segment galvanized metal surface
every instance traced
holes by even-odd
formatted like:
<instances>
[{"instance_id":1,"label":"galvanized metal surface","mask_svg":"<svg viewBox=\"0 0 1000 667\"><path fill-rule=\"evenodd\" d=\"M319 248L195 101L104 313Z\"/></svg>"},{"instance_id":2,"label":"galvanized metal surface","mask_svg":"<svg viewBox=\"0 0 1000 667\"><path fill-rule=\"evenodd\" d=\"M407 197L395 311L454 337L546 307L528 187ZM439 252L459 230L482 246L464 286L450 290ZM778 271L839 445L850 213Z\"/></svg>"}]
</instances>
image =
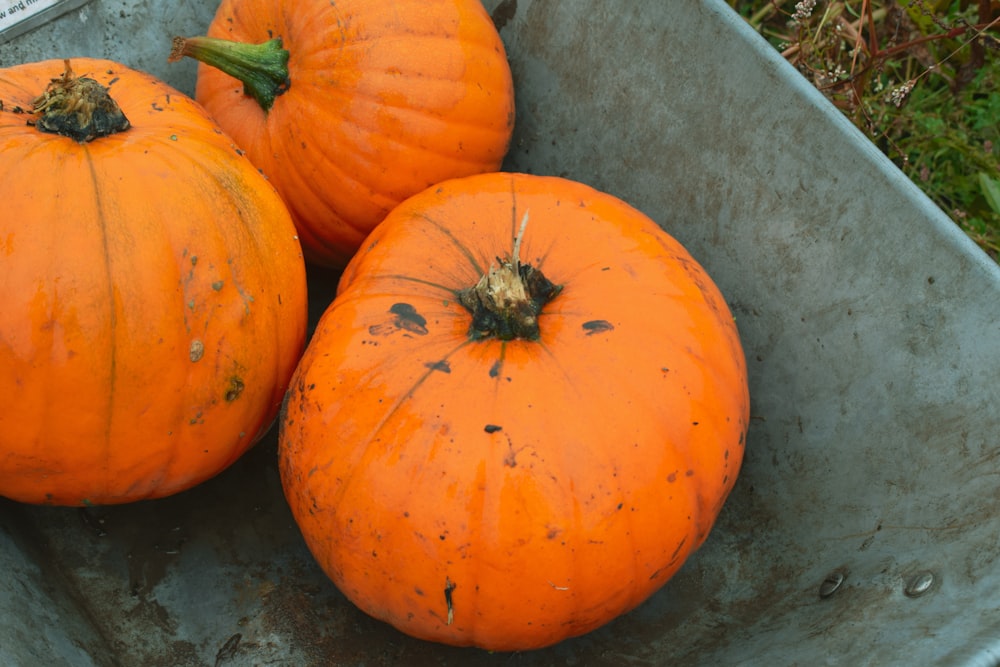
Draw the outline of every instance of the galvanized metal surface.
<instances>
[{"instance_id":1,"label":"galvanized metal surface","mask_svg":"<svg viewBox=\"0 0 1000 667\"><path fill-rule=\"evenodd\" d=\"M220 477L178 497L125 507L80 510L0 505L0 663L7 665L663 665L1000 665L1000 562L1000 270L818 94L718 0L643 2L487 0L509 51L518 95L518 126L507 169L572 177L629 200L680 239L713 275L735 312L749 361L753 414L744 471L709 541L670 583L643 606L599 631L544 651L506 656L442 647L410 639L356 611L323 577L303 545L282 498L274 462L274 434ZM96 0L0 47L0 64L76 55L105 56L151 72L191 93L195 68L165 63L170 36L203 31L216 3ZM316 313L332 294L333 276L311 277Z\"/></svg>"}]
</instances>

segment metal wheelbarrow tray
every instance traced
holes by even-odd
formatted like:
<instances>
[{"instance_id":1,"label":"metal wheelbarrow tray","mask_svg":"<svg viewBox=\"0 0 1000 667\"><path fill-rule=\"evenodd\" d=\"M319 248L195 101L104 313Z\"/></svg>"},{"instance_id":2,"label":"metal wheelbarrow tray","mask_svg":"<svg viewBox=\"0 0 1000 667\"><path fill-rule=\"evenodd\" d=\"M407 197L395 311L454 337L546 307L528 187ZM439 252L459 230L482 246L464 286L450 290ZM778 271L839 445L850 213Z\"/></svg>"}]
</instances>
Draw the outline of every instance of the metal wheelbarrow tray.
<instances>
[{"instance_id":1,"label":"metal wheelbarrow tray","mask_svg":"<svg viewBox=\"0 0 1000 667\"><path fill-rule=\"evenodd\" d=\"M23 665L616 665L1000 665L1000 270L845 119L720 0L661 2L486 0L508 48L517 90L517 129L505 169L571 177L621 197L647 213L683 242L714 276L736 315L748 359L753 409L745 464L739 481L706 545L648 602L596 632L542 651L506 656L412 640L356 610L324 577L305 548L283 500L275 464L275 432L220 477L177 497L127 506L78 510L0 503L0 665ZM158 75L185 92L193 93L194 63L166 65L170 36L203 32L216 5L174 0L95 0L0 45L0 65L75 55L108 57ZM335 275L312 275L315 317L332 296Z\"/></svg>"}]
</instances>

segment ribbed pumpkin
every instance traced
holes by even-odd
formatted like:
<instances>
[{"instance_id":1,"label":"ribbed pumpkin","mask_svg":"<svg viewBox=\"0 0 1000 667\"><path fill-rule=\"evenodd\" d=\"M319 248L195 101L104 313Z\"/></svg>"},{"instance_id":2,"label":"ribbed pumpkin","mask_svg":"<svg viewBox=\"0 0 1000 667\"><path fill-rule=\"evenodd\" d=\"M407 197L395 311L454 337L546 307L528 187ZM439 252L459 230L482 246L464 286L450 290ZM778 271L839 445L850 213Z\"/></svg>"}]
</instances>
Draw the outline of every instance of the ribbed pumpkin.
<instances>
[{"instance_id":1,"label":"ribbed pumpkin","mask_svg":"<svg viewBox=\"0 0 1000 667\"><path fill-rule=\"evenodd\" d=\"M590 631L639 604L668 581L707 536L740 471L748 419L748 391L744 357L732 315L712 279L682 246L647 217L618 199L572 181L548 177L497 173L447 181L404 202L373 232L343 274L336 298L321 319L291 384L280 422L280 472L288 502L312 554L340 589L365 612L419 638L497 650L532 649Z\"/></svg>"},{"instance_id":2,"label":"ribbed pumpkin","mask_svg":"<svg viewBox=\"0 0 1000 667\"><path fill-rule=\"evenodd\" d=\"M208 38L176 39L172 59L190 56L207 63L199 66L196 97L276 186L288 205L299 228L307 260L342 268L369 231L400 201L444 179L497 170L508 148L514 119L512 79L502 41L479 0L342 0L334 2L271 0L223 0L208 30Z\"/></svg>"},{"instance_id":3,"label":"ribbed pumpkin","mask_svg":"<svg viewBox=\"0 0 1000 667\"><path fill-rule=\"evenodd\" d=\"M209 478L235 461L272 423L305 340L306 300L304 263L290 216L276 192L194 101L148 75L109 61L78 58L71 61L47 61L0 69L0 191L4 209L0 227L0 495L23 502L73 505L120 503L176 493Z\"/></svg>"}]
</instances>

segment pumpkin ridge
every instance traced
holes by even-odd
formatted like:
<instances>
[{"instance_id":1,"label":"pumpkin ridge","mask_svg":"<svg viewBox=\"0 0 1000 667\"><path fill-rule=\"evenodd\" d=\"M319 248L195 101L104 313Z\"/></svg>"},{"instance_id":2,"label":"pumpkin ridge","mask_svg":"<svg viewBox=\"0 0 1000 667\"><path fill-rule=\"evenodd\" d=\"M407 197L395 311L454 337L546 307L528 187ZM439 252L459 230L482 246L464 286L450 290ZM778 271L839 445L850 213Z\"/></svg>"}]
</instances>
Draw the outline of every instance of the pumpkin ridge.
<instances>
[{"instance_id":1,"label":"pumpkin ridge","mask_svg":"<svg viewBox=\"0 0 1000 667\"><path fill-rule=\"evenodd\" d=\"M444 105L424 104L414 106L412 101L394 100L387 93L392 92L393 86L377 86L375 76L382 73L378 70L365 70L365 87L352 80L346 85L324 85L322 96L305 95L302 90L320 85L313 80L336 80L336 70L326 66L313 68L306 64L297 68L299 78L305 80L302 88L289 88L288 93L295 96L297 103L312 103L321 110L325 108L342 108L362 101L371 107L363 112L340 113L341 117L350 122L352 126L364 129L381 137L384 131L376 125L378 114L373 112L383 109L408 113L435 123L445 123L439 112L452 108ZM447 125L507 137L509 126L484 126L476 109L471 109L465 117L448 116ZM429 83L452 84L456 90L461 90L462 82L447 76L429 76L420 72L412 74L401 70L400 75L404 78L418 76ZM440 154L450 159L460 159L464 157L442 149L431 154ZM321 62L322 51L309 50L309 57ZM399 84L399 94L406 95L410 93L406 85ZM410 135L420 136L424 133L410 131ZM343 100L344 104L333 103L338 99ZM376 40L382 43L386 41L383 37ZM442 36L441 41L453 41ZM394 77L384 77L388 81L393 81ZM464 99L458 104L468 104Z\"/></svg>"},{"instance_id":2,"label":"pumpkin ridge","mask_svg":"<svg viewBox=\"0 0 1000 667\"><path fill-rule=\"evenodd\" d=\"M403 392L388 410L373 430L369 440L374 439L382 429L392 418L400 408L404 402L412 398L417 389L421 387L425 381L435 373L440 372L437 365L447 361L456 353L471 343L472 341L467 340L460 343L450 351L439 359L432 360L427 362L428 366L426 371L419 377L410 388Z\"/></svg>"},{"instance_id":3,"label":"pumpkin ridge","mask_svg":"<svg viewBox=\"0 0 1000 667\"><path fill-rule=\"evenodd\" d=\"M403 392L385 412L363 442L369 443L360 454L353 469L358 472L366 469L365 460L370 456L376 456L379 451L383 451L386 447L377 448L370 445L382 442L379 436L383 429L392 419L407 400L411 399L414 394L430 376L439 371L434 367L428 366L427 370L420 376L407 391ZM352 475L343 480L336 493L332 499L335 505L339 505L347 494L356 475ZM316 464L310 473L323 471L339 462L335 457L328 457L324 462ZM436 362L447 361L451 356L471 343L471 341L463 341Z\"/></svg>"},{"instance_id":4,"label":"pumpkin ridge","mask_svg":"<svg viewBox=\"0 0 1000 667\"><path fill-rule=\"evenodd\" d=\"M443 224L425 213L419 213L417 217L429 223L437 229L451 244L454 247L461 252L464 258L468 261L470 266L477 275L483 275L486 269L484 269L475 255L470 248L459 239L449 226ZM460 292L462 288L457 288L453 290L456 295Z\"/></svg>"},{"instance_id":5,"label":"pumpkin ridge","mask_svg":"<svg viewBox=\"0 0 1000 667\"><path fill-rule=\"evenodd\" d=\"M457 298L458 290L440 283L435 282L407 275L397 274L372 274L364 279L371 284L381 281L406 282L431 287L440 290L452 298Z\"/></svg>"},{"instance_id":6,"label":"pumpkin ridge","mask_svg":"<svg viewBox=\"0 0 1000 667\"><path fill-rule=\"evenodd\" d=\"M377 109L382 108L409 113L439 123L443 122L439 114L443 110L451 108L444 106L413 107L411 101L407 100L389 101L386 89L372 90L358 86L354 86L324 91L324 95L336 95L352 102L360 100L371 103L372 107ZM449 117L448 124L467 129L475 129L482 132L506 135L507 126L497 129L482 124L482 119L471 113L466 117ZM432 82L450 83L459 88L459 82L447 77L422 77ZM370 113L354 113L346 117L354 119L374 120L376 116Z\"/></svg>"},{"instance_id":7,"label":"pumpkin ridge","mask_svg":"<svg viewBox=\"0 0 1000 667\"><path fill-rule=\"evenodd\" d=\"M361 122L365 118L353 116L343 118L343 128L326 128L315 145L325 145L337 148L338 159L325 158L324 163L327 169L336 171L338 180L355 184L361 191L375 195L381 195L385 201L378 203L386 212L400 203L400 196L392 189L399 186L382 176L373 168L378 165L362 158L373 137L400 152L414 153L410 160L418 160L419 156L432 157L439 161L447 161L453 164L465 164L474 165L482 160L471 156L475 151L449 151L444 143L439 144L436 151L433 145L420 145L414 141L403 141L397 138L386 136L384 130L371 122ZM326 189L326 184L315 183L311 190L318 193ZM433 179L426 179L417 190L432 186ZM294 161L284 161L283 165L300 168ZM249 154L269 155L263 152L248 149ZM419 139L421 133L410 132L409 136ZM345 127L357 130L358 134L345 132ZM376 110L380 106L373 101L372 108ZM494 133L501 136L505 131L499 130ZM311 179L301 178L302 183L306 183ZM502 152L497 152L497 158L502 157ZM371 168L368 172L363 171L366 167ZM383 185L393 185L389 189Z\"/></svg>"},{"instance_id":8,"label":"pumpkin ridge","mask_svg":"<svg viewBox=\"0 0 1000 667\"><path fill-rule=\"evenodd\" d=\"M329 188L329 181L320 182L309 175L313 170L313 164L293 159L272 157L280 151L275 149L276 136L269 132L263 132L252 137L252 142L241 146L252 160L257 160L261 170L279 191L289 191L293 185L298 196L286 199L286 204L296 219L310 218L313 210L324 208L325 193ZM325 173L336 175L336 181L343 189L381 195L385 200L378 204L385 214L395 205L396 199L375 191L363 171L356 168L357 162L355 151L361 151L364 142L352 141L347 134L334 127L318 127L308 124L295 124L291 130L298 144L312 146L352 146L351 150L344 152L329 150L337 154L337 158L328 157L324 151L323 166ZM342 210L328 211L324 214L336 219L342 226L337 231L337 239L318 232L318 228L308 225L296 225L305 248L321 248L339 254L345 236L356 239L355 246L359 246L367 233L365 226L357 223L353 216L345 216ZM283 105L272 108L268 121L286 125ZM302 192L307 193L312 200L304 203ZM316 133L309 133L310 128L314 128Z\"/></svg>"},{"instance_id":9,"label":"pumpkin ridge","mask_svg":"<svg viewBox=\"0 0 1000 667\"><path fill-rule=\"evenodd\" d=\"M248 240L253 252L243 254L244 262L227 264L233 288L236 289L244 305L245 316L241 321L251 316L251 305L256 298L280 299L280 292L262 292L255 294L251 288L246 287L245 275L265 274L271 270L269 264L265 259L271 255L267 240L256 227L251 227L249 220L241 215L236 217L243 232L239 236ZM240 205L239 210L253 210L254 206L252 199L244 194L250 190L241 182L230 188L220 188L223 194L228 192ZM283 330L278 324L282 316L277 310L254 308L252 316L259 321L261 310L271 315L269 322L261 322L257 325L263 329L269 329L279 332ZM281 356L276 354L271 357L274 366L269 373L276 377L282 376L280 368L282 361ZM280 384L275 384L275 394L271 400L279 403L284 393L284 389ZM284 342L279 340L275 342L278 348L284 347ZM232 245L232 239L227 237L227 245ZM264 424L260 427L266 430L270 425ZM288 231L298 233L293 228ZM214 182L219 183L217 178Z\"/></svg>"},{"instance_id":10,"label":"pumpkin ridge","mask_svg":"<svg viewBox=\"0 0 1000 667\"><path fill-rule=\"evenodd\" d=\"M108 279L108 303L112 305L109 317L109 333L108 338L110 342L108 396L107 425L105 430L103 463L101 477L105 480L105 484L99 495L110 498L113 480L108 471L111 469L111 444L115 428L116 402L118 369L117 358L119 327L117 300L114 293L114 282L111 278L115 273L111 263L113 255L109 240L111 236L105 224L104 198L101 194L101 179L94 168L94 159L91 148L94 144L83 144L82 148L93 178L97 216L101 222L100 226ZM172 479L174 465L177 461L177 447L169 447L159 451L166 453L166 457L159 460L156 479L137 479L121 493L133 500L144 500L156 494L162 479ZM182 415L182 410L179 409L177 423L189 418ZM154 156L165 157L151 150L147 157ZM113 178L113 172L105 174L105 178ZM187 309L183 309L184 320L187 321ZM85 505L88 499L80 499ZM196 168L202 168L201 162Z\"/></svg>"},{"instance_id":11,"label":"pumpkin ridge","mask_svg":"<svg viewBox=\"0 0 1000 667\"><path fill-rule=\"evenodd\" d=\"M298 192L306 192L317 202L322 202L325 192L329 187L328 183L321 183L309 177L310 165L305 162L294 160L273 161L275 175L271 176L274 182L285 188L293 181L298 188ZM336 174L337 181L344 189L366 191L373 195L385 193L376 193L361 171L354 169L353 157L346 160L326 157L323 162L326 173ZM340 236L346 236L348 231L357 241L359 247L366 235L365 229L354 222L351 216L345 216L342 211L332 211L331 215L343 223L344 229L339 230ZM316 229L301 225L310 238L315 238L325 248L335 250L340 242L331 240L322 234L315 233ZM288 201L289 208L296 212L298 218L307 206L303 206L303 198L300 193L296 198ZM387 197L384 202L377 203L385 213L393 206ZM268 142L266 151L258 154L270 155L272 143L268 134ZM314 206L311 201L307 207L311 210ZM326 144L328 141L319 141L318 144ZM308 143L309 139L305 138L301 141ZM334 145L341 142L328 142Z\"/></svg>"},{"instance_id":12,"label":"pumpkin ridge","mask_svg":"<svg viewBox=\"0 0 1000 667\"><path fill-rule=\"evenodd\" d=\"M83 152L91 179L94 195L95 216L101 235L101 246L103 250L103 281L106 285L108 310L108 339L109 344L107 397L108 409L106 415L106 422L103 428L102 451L100 458L103 463L101 477L105 482L99 494L109 496L110 480L108 473L111 467L111 442L114 429L117 379L118 317L113 277L114 273L111 261L109 233L101 192L100 181L90 150L84 144ZM79 502L86 501L80 497Z\"/></svg>"},{"instance_id":13,"label":"pumpkin ridge","mask_svg":"<svg viewBox=\"0 0 1000 667\"><path fill-rule=\"evenodd\" d=\"M350 122L350 127L364 131L367 135L378 136L383 143L398 150L403 149L419 150L420 154L444 159L456 163L475 165L481 164L481 159L469 155L467 151L456 151L444 141L436 142L427 142L426 133L421 131L410 131L399 137L385 135L385 131L374 122L374 113L365 115L353 115L344 119ZM468 133L462 139L462 145L485 143L468 132L473 129L481 136L485 135L506 136L508 128L499 129L486 128L472 120L465 122L448 119L449 126L456 127ZM391 118L397 122L405 114L433 123L441 122L435 115L402 106L393 106L373 98L371 105L373 109L383 109L388 107L399 113ZM497 157L502 157L506 150L497 150ZM419 160L419 154L410 159ZM435 183L427 182L428 187ZM357 101L357 95L351 99Z\"/></svg>"}]
</instances>

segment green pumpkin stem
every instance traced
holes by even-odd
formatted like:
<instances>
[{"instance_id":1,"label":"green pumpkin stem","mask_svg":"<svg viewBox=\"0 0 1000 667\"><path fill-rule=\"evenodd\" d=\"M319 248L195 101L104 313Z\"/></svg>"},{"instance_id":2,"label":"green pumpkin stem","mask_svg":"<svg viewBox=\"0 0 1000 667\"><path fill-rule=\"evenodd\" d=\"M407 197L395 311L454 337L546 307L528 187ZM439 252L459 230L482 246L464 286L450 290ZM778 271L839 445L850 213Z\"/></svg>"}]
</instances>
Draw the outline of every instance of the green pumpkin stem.
<instances>
[{"instance_id":1,"label":"green pumpkin stem","mask_svg":"<svg viewBox=\"0 0 1000 667\"><path fill-rule=\"evenodd\" d=\"M174 37L168 62L176 62L186 56L213 67L241 81L244 86L244 93L254 98L265 112L269 111L277 96L285 92L290 84L288 66L289 52L283 48L281 38L274 38L259 44L251 44L203 36L188 38Z\"/></svg>"},{"instance_id":2,"label":"green pumpkin stem","mask_svg":"<svg viewBox=\"0 0 1000 667\"><path fill-rule=\"evenodd\" d=\"M64 62L65 69L61 76L52 79L44 92L33 101L32 118L28 122L40 131L68 137L80 143L85 143L101 137L124 131L130 127L130 123L118 105L111 97L107 88L91 78L75 76L67 58Z\"/></svg>"},{"instance_id":3,"label":"green pumpkin stem","mask_svg":"<svg viewBox=\"0 0 1000 667\"><path fill-rule=\"evenodd\" d=\"M552 283L540 270L520 262L520 246L528 220L525 213L515 242L512 255L506 259L497 258L499 266L494 265L482 276L475 286L461 290L458 294L459 302L473 315L469 334L472 339L495 338L506 341L516 339L537 340L540 335L538 317L545 305L560 293L562 286Z\"/></svg>"}]
</instances>

